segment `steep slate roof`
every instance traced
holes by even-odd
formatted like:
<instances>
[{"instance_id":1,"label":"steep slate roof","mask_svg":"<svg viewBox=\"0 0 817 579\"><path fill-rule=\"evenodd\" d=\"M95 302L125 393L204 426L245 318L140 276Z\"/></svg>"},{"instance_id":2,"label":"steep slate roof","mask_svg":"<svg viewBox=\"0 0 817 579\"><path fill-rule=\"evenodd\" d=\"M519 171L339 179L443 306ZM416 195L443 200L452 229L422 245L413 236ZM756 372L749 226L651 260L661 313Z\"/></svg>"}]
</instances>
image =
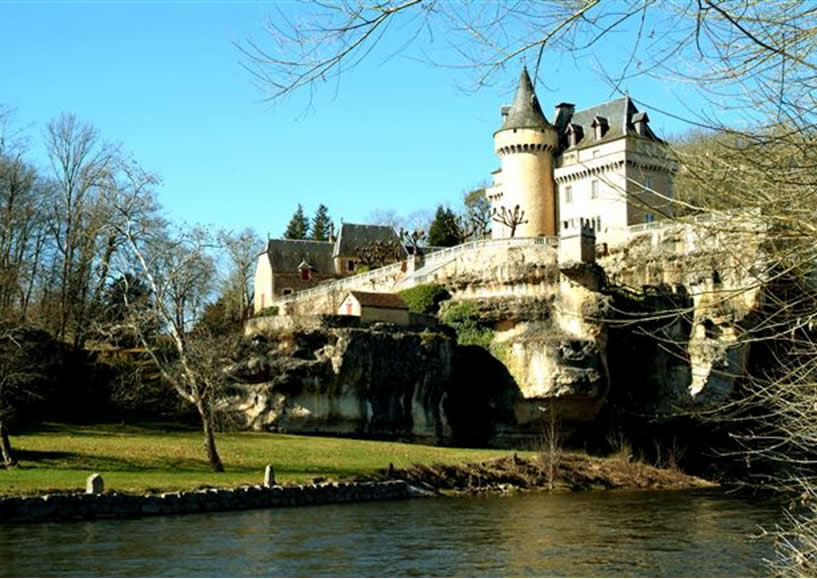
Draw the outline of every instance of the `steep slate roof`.
<instances>
[{"instance_id":1,"label":"steep slate roof","mask_svg":"<svg viewBox=\"0 0 817 579\"><path fill-rule=\"evenodd\" d=\"M334 263L332 254L333 244L329 242L302 240L278 239L272 239L268 241L267 253L273 272L297 272L302 262L309 264L313 270L320 273L331 274L335 273Z\"/></svg>"},{"instance_id":2,"label":"steep slate roof","mask_svg":"<svg viewBox=\"0 0 817 579\"><path fill-rule=\"evenodd\" d=\"M633 123L633 117L645 113L639 113L629 96L621 97L574 113L569 123L582 126L583 132L583 138L577 142L575 148L582 148L614 140L630 134L636 135ZM595 140L592 125L596 116L606 119L608 123L608 129L600 140ZM650 130L649 135L656 140L661 141Z\"/></svg>"},{"instance_id":3,"label":"steep slate roof","mask_svg":"<svg viewBox=\"0 0 817 579\"><path fill-rule=\"evenodd\" d=\"M367 307L409 310L408 306L403 300L400 295L391 293L378 293L357 291L353 290L348 293L356 298L362 307Z\"/></svg>"},{"instance_id":4,"label":"steep slate roof","mask_svg":"<svg viewBox=\"0 0 817 579\"><path fill-rule=\"evenodd\" d=\"M543 113L526 67L523 67L518 87L512 104L507 110L503 124L500 130L529 128L534 129L543 129L551 126Z\"/></svg>"},{"instance_id":5,"label":"steep slate roof","mask_svg":"<svg viewBox=\"0 0 817 579\"><path fill-rule=\"evenodd\" d=\"M392 226L343 223L340 227L339 233L334 245L333 256L355 256L359 248L363 247L375 241L385 241L392 240L397 242L403 250L405 256L405 251L396 232Z\"/></svg>"}]
</instances>

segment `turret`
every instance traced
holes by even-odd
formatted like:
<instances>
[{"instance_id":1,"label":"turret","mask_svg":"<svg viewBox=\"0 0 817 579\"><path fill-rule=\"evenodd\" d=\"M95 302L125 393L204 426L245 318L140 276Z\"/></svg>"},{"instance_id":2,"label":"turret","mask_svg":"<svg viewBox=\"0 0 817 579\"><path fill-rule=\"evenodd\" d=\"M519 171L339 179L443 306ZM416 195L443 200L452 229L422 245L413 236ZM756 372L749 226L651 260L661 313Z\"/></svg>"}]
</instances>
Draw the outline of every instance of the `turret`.
<instances>
[{"instance_id":1,"label":"turret","mask_svg":"<svg viewBox=\"0 0 817 579\"><path fill-rule=\"evenodd\" d=\"M537 98L527 69L523 68L518 87L512 105L502 108L503 125L494 134L495 151L501 160L501 182L490 191L490 199L495 210L500 213L503 206L512 211L517 204L523 211L527 222L519 225L516 230L515 237L557 236L558 211L553 173L553 155L558 145L558 135L556 130L546 119ZM495 222L493 229L493 238L509 237L509 229Z\"/></svg>"}]
</instances>

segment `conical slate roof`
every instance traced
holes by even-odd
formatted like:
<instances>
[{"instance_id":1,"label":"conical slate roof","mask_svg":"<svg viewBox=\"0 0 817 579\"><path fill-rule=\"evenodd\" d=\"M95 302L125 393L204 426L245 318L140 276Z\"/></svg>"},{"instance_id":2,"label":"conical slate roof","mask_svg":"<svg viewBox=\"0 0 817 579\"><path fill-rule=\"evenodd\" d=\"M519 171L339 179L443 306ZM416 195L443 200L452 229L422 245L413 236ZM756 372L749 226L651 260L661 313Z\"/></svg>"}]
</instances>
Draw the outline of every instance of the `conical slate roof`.
<instances>
[{"instance_id":1,"label":"conical slate roof","mask_svg":"<svg viewBox=\"0 0 817 579\"><path fill-rule=\"evenodd\" d=\"M542 129L552 127L543 113L537 98L526 67L523 67L518 87L513 102L508 111L503 124L500 130L529 128L534 129Z\"/></svg>"}]
</instances>

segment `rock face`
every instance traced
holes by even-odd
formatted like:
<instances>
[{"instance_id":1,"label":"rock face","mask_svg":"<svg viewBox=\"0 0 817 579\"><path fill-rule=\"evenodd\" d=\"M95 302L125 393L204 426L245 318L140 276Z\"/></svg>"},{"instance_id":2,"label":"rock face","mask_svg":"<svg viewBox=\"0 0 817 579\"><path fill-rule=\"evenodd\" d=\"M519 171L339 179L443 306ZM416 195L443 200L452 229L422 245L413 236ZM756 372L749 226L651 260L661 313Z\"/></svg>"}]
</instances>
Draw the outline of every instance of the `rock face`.
<instances>
[{"instance_id":1,"label":"rock face","mask_svg":"<svg viewBox=\"0 0 817 579\"><path fill-rule=\"evenodd\" d=\"M763 307L765 286L769 270L769 259L763 248L762 224L747 221L729 226L673 226L636 239L616 252L600 260L608 278L608 287L617 315L609 330L611 346L609 350L612 378L621 394L629 397L638 410L662 416L709 407L723 402L733 391L745 370L750 352L744 334L752 330L754 313Z\"/></svg>"},{"instance_id":2,"label":"rock face","mask_svg":"<svg viewBox=\"0 0 817 579\"><path fill-rule=\"evenodd\" d=\"M236 383L233 396L224 403L245 427L261 430L385 436L414 436L440 442L452 436L442 406L451 371L454 343L450 337L442 333L419 329L415 331L382 325L366 328L338 327L327 321L321 325L256 336L246 344L240 363L228 369Z\"/></svg>"},{"instance_id":3,"label":"rock face","mask_svg":"<svg viewBox=\"0 0 817 579\"><path fill-rule=\"evenodd\" d=\"M488 347L455 345L457 341L440 329L409 329L381 326L351 327L317 321L315 317L282 316L251 342L231 372L238 384L228 405L248 428L379 436L409 436L433 441L504 445L541 438L547 411L557 414L563 435L596 429L612 407L630 416L668 417L720 403L730 395L747 364L749 352L742 337L763 301L763 282L768 268L757 229L744 222L741 228L709 230L688 225L650 231L600 258L597 263L559 262L556 250L545 244L503 247L496 244L448 260L422 281L443 284L453 297L442 310L467 302L481 328L489 332Z\"/></svg>"}]
</instances>

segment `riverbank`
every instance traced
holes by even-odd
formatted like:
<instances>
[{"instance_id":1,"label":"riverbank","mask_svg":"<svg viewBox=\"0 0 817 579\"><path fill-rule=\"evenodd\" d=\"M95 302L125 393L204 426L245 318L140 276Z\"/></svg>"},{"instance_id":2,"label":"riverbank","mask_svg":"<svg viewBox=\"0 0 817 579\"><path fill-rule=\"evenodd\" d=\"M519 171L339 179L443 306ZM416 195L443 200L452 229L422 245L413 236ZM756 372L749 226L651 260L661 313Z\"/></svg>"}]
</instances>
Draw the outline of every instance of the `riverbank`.
<instances>
[{"instance_id":1,"label":"riverbank","mask_svg":"<svg viewBox=\"0 0 817 579\"><path fill-rule=\"evenodd\" d=\"M511 453L490 449L449 448L392 442L247 432L220 434L217 438L226 473L211 472L202 452L200 432L171 425L85 425L46 424L34 431L12 437L20 464L18 468L0 471L0 496L44 495L84 490L87 477L93 473L102 473L108 491L143 495L203 488L228 489L262 484L266 465L272 464L278 484L301 485L318 481L358 482L401 479L434 492L491 492L512 489L533 489L698 488L709 483L671 469L658 469L632 459L626 452L606 458L559 450L552 461L548 454L525 451Z\"/></svg>"},{"instance_id":2,"label":"riverbank","mask_svg":"<svg viewBox=\"0 0 817 579\"><path fill-rule=\"evenodd\" d=\"M674 490L716 487L715 483L686 474L677 469L657 468L632 459L623 453L612 457L596 457L581 453L562 452L552 460L546 455L524 456L517 454L495 458L487 461L449 465L413 465L407 468L396 468L391 471L384 471L372 479L376 481L395 479L404 480L414 487L436 493L475 494L537 490L570 491L628 489Z\"/></svg>"},{"instance_id":3,"label":"riverbank","mask_svg":"<svg viewBox=\"0 0 817 579\"><path fill-rule=\"evenodd\" d=\"M530 451L505 454L489 449L457 449L389 442L258 433L231 433L218 436L227 473L212 473L202 458L199 432L170 427L107 425L84 426L46 425L42 429L14 438L20 462L19 468L0 471L0 520L24 522L133 517L398 499L425 495L503 493L538 490L647 489L685 489L710 487L714 484L672 469L660 469L632 460L627 452L607 458L560 451L552 455ZM91 473L102 473L105 491L84 492L86 480ZM266 464L274 465L274 481L263 481Z\"/></svg>"},{"instance_id":4,"label":"riverbank","mask_svg":"<svg viewBox=\"0 0 817 579\"><path fill-rule=\"evenodd\" d=\"M541 457L526 459L516 454L481 462L458 465L415 465L401 470L391 466L383 472L359 477L367 480L352 482L319 481L311 484L279 486L271 479L260 485L245 485L231 489L209 488L139 495L105 491L101 476L89 477L87 491L16 497L0 497L0 521L7 523L34 523L58 521L113 519L153 516L219 512L403 499L434 495L503 493L547 489L551 490L628 489L684 489L712 487L712 483L671 470L659 469L639 463L623 462L615 457L604 459L573 453L559 455L559 463L552 466Z\"/></svg>"},{"instance_id":5,"label":"riverbank","mask_svg":"<svg viewBox=\"0 0 817 579\"><path fill-rule=\"evenodd\" d=\"M212 473L205 458L200 431L163 424L124 425L88 425L46 424L33 431L11 436L20 467L10 470L0 470L0 496L42 495L84 490L87 477L95 472L103 475L106 489L120 493L141 494L183 491L200 488L232 488L262 484L266 465L273 465L277 482L284 485L307 484L315 480L350 481L358 477L375 477L391 463L397 468L407 468L415 464L459 464L489 460L502 453L494 449L447 448L407 443L251 432L221 433L217 435L217 443L226 471L222 473ZM519 452L523 456L533 456L532 452Z\"/></svg>"}]
</instances>

